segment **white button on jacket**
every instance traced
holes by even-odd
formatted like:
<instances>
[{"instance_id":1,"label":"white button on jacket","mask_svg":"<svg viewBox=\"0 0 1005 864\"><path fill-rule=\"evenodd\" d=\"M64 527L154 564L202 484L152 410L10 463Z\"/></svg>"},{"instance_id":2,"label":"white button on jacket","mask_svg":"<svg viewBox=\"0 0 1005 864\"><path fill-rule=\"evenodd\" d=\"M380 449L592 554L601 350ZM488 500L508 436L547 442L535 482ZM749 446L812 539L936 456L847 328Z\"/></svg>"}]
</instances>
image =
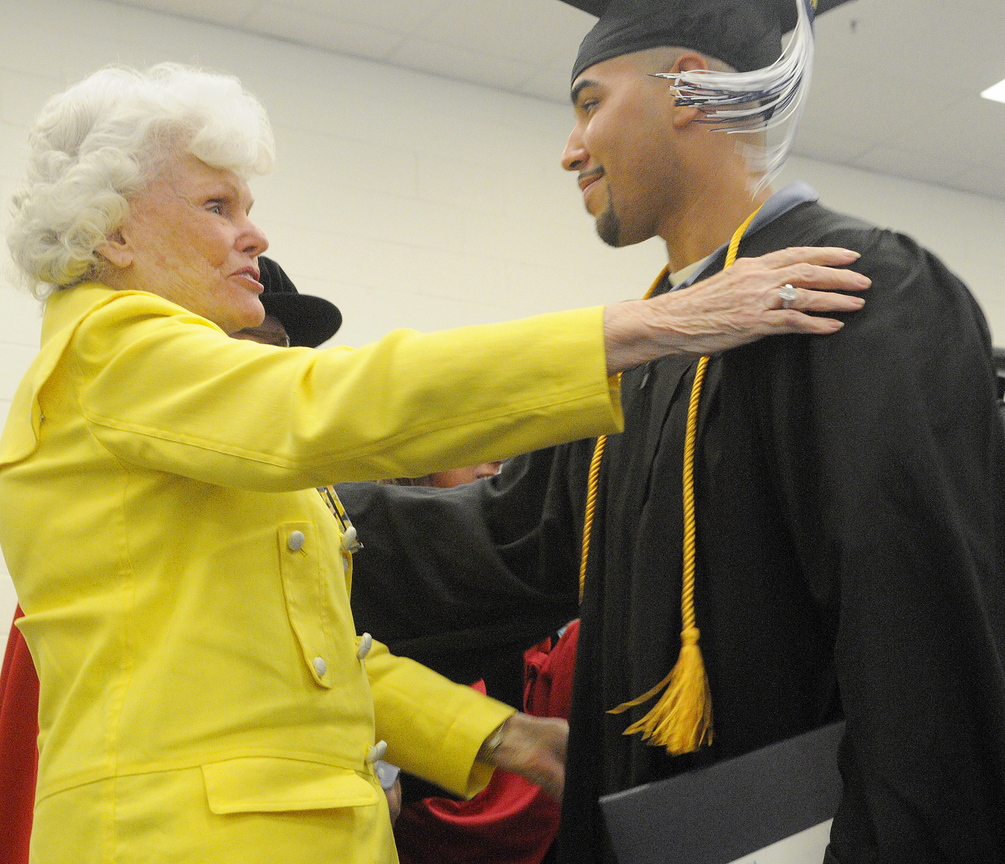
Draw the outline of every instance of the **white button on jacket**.
<instances>
[{"instance_id":1,"label":"white button on jacket","mask_svg":"<svg viewBox=\"0 0 1005 864\"><path fill-rule=\"evenodd\" d=\"M387 745L386 741L380 740L368 749L365 761L367 764L371 764L383 758L387 750Z\"/></svg>"},{"instance_id":2,"label":"white button on jacket","mask_svg":"<svg viewBox=\"0 0 1005 864\"><path fill-rule=\"evenodd\" d=\"M346 528L342 538L342 545L345 550L349 552L355 552L362 548L358 540L357 529L353 526L349 524Z\"/></svg>"},{"instance_id":3,"label":"white button on jacket","mask_svg":"<svg viewBox=\"0 0 1005 864\"><path fill-rule=\"evenodd\" d=\"M371 650L373 641L372 636L368 633L364 632L361 636L356 655L359 660L364 660Z\"/></svg>"}]
</instances>

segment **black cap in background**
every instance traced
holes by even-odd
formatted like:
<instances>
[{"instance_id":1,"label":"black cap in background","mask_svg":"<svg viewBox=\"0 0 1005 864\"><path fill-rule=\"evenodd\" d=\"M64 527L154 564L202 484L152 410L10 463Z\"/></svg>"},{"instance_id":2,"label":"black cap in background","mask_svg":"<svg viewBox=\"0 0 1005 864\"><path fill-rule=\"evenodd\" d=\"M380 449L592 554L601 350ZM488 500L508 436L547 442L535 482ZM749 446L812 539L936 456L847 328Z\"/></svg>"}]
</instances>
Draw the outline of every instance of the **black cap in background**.
<instances>
[{"instance_id":1,"label":"black cap in background","mask_svg":"<svg viewBox=\"0 0 1005 864\"><path fill-rule=\"evenodd\" d=\"M317 296L300 294L290 279L277 262L260 254L258 264L261 273L260 280L265 289L260 298L266 312L279 320L289 335L291 346L317 347L335 334L341 325L342 317L338 308L328 300Z\"/></svg>"}]
</instances>

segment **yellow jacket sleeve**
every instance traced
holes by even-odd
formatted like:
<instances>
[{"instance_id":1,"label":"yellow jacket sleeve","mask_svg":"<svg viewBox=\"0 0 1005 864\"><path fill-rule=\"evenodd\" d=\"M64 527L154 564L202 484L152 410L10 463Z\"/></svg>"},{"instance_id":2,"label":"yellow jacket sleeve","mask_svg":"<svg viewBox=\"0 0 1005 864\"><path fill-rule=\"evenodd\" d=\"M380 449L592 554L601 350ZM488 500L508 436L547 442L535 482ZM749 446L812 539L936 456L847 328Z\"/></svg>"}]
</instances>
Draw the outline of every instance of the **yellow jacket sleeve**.
<instances>
[{"instance_id":1,"label":"yellow jacket sleeve","mask_svg":"<svg viewBox=\"0 0 1005 864\"><path fill-rule=\"evenodd\" d=\"M282 349L229 339L212 325L151 294L113 294L82 317L73 338L80 379L88 382L81 392L81 408L99 442L125 462L230 487L278 491L349 480L418 475L447 467L501 458L527 450L618 428L621 418L615 385L606 377L600 308L542 316L524 321L425 334L399 330L363 349Z\"/></svg>"},{"instance_id":2,"label":"yellow jacket sleeve","mask_svg":"<svg viewBox=\"0 0 1005 864\"><path fill-rule=\"evenodd\" d=\"M451 792L469 797L481 790L491 777L492 768L474 760L479 748L492 731L515 712L513 708L483 695L472 688L460 686L412 660L391 655L384 646L375 642L366 662L374 701L377 737L386 740L389 746L386 758L410 773L429 779Z\"/></svg>"}]
</instances>

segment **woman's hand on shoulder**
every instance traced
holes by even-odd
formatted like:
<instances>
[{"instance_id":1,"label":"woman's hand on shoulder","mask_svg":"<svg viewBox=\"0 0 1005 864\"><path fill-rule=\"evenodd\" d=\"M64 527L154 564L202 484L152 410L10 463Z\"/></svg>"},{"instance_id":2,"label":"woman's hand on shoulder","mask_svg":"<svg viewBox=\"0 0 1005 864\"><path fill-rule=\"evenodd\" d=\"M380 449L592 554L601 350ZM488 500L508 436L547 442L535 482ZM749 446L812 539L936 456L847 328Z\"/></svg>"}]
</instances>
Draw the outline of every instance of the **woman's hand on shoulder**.
<instances>
[{"instance_id":1,"label":"woman's hand on shoulder","mask_svg":"<svg viewBox=\"0 0 1005 864\"><path fill-rule=\"evenodd\" d=\"M610 375L666 355L702 355L724 351L769 335L795 333L827 335L838 331L844 325L840 320L807 313L852 312L862 308L865 299L853 294L835 293L864 290L872 283L866 276L845 268L859 258L858 252L834 247L793 247L754 258L738 259L733 266L689 287L652 298L611 305L605 309L605 334L608 368Z\"/></svg>"}]
</instances>

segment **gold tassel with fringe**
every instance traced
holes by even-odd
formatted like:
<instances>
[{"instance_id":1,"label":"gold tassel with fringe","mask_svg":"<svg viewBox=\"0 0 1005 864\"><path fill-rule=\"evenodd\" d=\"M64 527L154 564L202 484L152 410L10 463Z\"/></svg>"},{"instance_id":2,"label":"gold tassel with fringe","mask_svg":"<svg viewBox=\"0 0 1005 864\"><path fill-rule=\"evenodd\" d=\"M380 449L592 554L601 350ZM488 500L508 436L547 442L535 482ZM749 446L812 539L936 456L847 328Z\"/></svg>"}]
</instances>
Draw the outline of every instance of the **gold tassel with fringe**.
<instances>
[{"instance_id":1,"label":"gold tassel with fringe","mask_svg":"<svg viewBox=\"0 0 1005 864\"><path fill-rule=\"evenodd\" d=\"M647 743L663 747L673 756L695 751L703 745L713 743L713 733L711 695L702 656L698 645L699 631L695 626L681 631L682 643L677 662L669 674L656 686L641 696L607 712L616 714L647 701L665 688L663 694L654 706L643 718L627 727L623 734L628 735L639 733Z\"/></svg>"}]
</instances>

